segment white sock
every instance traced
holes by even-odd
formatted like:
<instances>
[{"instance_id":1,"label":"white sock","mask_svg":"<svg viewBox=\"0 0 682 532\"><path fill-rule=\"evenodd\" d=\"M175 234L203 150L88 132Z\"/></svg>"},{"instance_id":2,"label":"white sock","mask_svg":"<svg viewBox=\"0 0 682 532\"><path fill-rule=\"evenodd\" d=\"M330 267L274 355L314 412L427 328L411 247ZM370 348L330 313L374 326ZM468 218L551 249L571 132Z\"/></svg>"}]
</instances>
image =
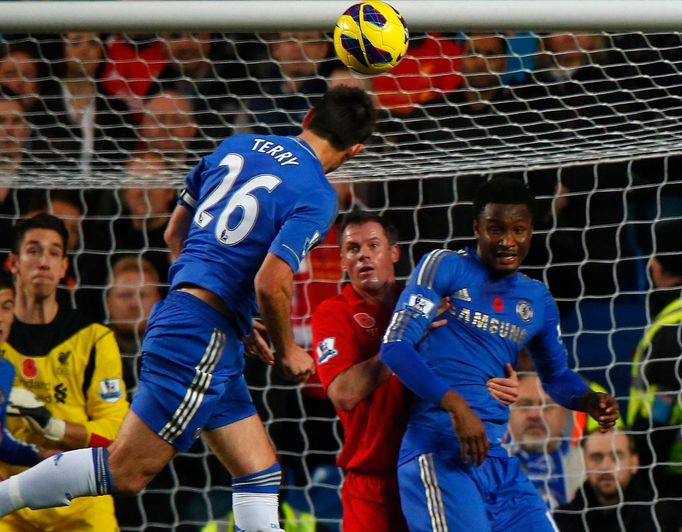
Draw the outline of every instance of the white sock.
<instances>
[{"instance_id":1,"label":"white sock","mask_svg":"<svg viewBox=\"0 0 682 532\"><path fill-rule=\"evenodd\" d=\"M278 503L278 494L266 493L242 493L238 492L233 494L232 504L235 522L236 532L284 532L279 526Z\"/></svg>"},{"instance_id":2,"label":"white sock","mask_svg":"<svg viewBox=\"0 0 682 532\"><path fill-rule=\"evenodd\" d=\"M61 453L50 457L33 467L0 483L0 517L25 507L36 509L70 505L72 498L84 496L92 496L109 493L113 491L108 468L106 449L97 449L87 448Z\"/></svg>"}]
</instances>

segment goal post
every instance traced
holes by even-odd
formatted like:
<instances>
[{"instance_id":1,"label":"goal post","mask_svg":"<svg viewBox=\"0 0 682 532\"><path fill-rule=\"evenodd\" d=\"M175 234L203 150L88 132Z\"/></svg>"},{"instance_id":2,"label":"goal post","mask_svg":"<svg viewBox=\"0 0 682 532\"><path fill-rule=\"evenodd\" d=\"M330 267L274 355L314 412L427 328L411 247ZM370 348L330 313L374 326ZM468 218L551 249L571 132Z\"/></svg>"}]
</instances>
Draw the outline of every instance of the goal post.
<instances>
[{"instance_id":1,"label":"goal post","mask_svg":"<svg viewBox=\"0 0 682 532\"><path fill-rule=\"evenodd\" d=\"M193 0L189 2L156 0L50 1L41 3L39 7L32 2L14 1L3 2L2 30L11 32L36 31L188 31L218 31L222 32L273 31L286 28L290 31L328 31L349 3L338 0L301 0L297 2L282 0ZM682 27L682 5L665 0L579 0L555 0L549 3L538 0L397 0L392 3L408 21L412 31L511 31L589 30L620 31L633 28L642 31L673 31Z\"/></svg>"},{"instance_id":2,"label":"goal post","mask_svg":"<svg viewBox=\"0 0 682 532\"><path fill-rule=\"evenodd\" d=\"M9 228L30 211L49 210L65 218L75 238L68 252L72 263L63 291L67 299L120 329L124 362L134 387L149 287L166 290L168 254L161 236L175 192L182 187L187 170L226 136L240 132L296 134L302 110L333 82L352 82L366 87L376 99L381 123L365 152L330 175L340 194L342 213L358 205L386 215L398 227L402 254L397 273L403 282L423 255L435 247L457 249L472 242L472 200L476 186L492 175L511 175L527 181L538 199L535 239L524 272L548 284L561 310L561 327L571 366L627 404L633 353L658 304L647 264L659 249L655 229L658 223L682 219L682 3L669 1L397 0L392 3L406 19L412 38L407 57L388 75L363 78L335 68L330 35L336 19L351 2L306 0L232 1L107 1L3 2L0 29L9 52L36 53L27 61L20 56L3 82L0 56L0 88L18 80L38 82L24 94L0 93L0 111L18 113L16 102L21 102L27 130L0 125L0 259L9 252ZM330 530L340 529L340 474L333 463L343 440L340 428L318 385L292 386L270 369L248 360L245 377L284 466L283 499L296 510L309 513ZM201 441L188 453L181 453L139 497L117 502L123 530L183 529L200 531L208 522L230 519L230 479ZM322 296L337 293L344 282L333 237L314 250L297 275L293 315L297 341L310 349L310 315ZM63 103L68 75L90 80L104 103L90 116L107 116L100 134L79 134L80 111ZM70 70L63 51L67 32L97 32L96 46L107 53L96 71ZM138 278L132 287L115 276L132 256ZM133 311L116 314L114 295L136 300ZM124 69L111 70L116 62L143 65L123 84ZM301 56L278 59L277 45L293 46ZM473 44L469 32L490 33L491 42ZM285 76L283 65L313 65ZM282 90L282 78L293 81L294 91ZM645 474L667 457L642 467ZM158 272L146 278L147 262Z\"/></svg>"}]
</instances>

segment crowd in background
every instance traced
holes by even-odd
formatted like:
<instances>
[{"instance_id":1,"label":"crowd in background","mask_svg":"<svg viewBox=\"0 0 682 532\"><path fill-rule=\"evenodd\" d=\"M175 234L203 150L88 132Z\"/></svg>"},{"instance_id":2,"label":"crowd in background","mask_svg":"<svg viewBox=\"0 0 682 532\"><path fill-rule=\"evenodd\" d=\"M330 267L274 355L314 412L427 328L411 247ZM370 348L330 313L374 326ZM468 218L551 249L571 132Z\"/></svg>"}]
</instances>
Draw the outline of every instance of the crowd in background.
<instances>
[{"instance_id":1,"label":"crowd in background","mask_svg":"<svg viewBox=\"0 0 682 532\"><path fill-rule=\"evenodd\" d=\"M128 393L134 394L140 341L151 306L163 296L170 256L162 236L178 192L174 187L139 187L139 182L182 176L225 137L237 132L295 135L311 102L334 84L357 84L373 91L382 120L370 150L387 158L434 153L466 153L473 157L574 144L575 140L607 144L626 134L645 136L653 130L666 131L680 114L682 43L678 34L419 34L411 37L409 55L388 75L369 78L353 75L334 58L330 37L320 32L228 35L207 33L101 34L80 32L61 35L4 35L0 57L0 260L6 265L12 225L21 217L49 211L67 224L69 265L59 296L62 304L74 306L110 326L120 347ZM653 223L682 217L682 173L677 155L531 169L518 173L541 199L527 273L548 283L568 324L576 315L576 301L607 301L598 310L614 312L613 327L619 326L616 307L641 309L633 321L636 335L618 343L618 360L630 362L644 327L680 293L682 267L668 256L682 252L682 246L665 246L680 234L661 224L659 240ZM333 409L314 380L298 391L255 361L249 361L246 377L287 472L285 498L310 505L311 485L316 486L317 513L332 520L341 516L334 498L340 478L334 464L340 437ZM476 172L455 178L406 179L337 186L341 211L359 205L383 212L397 225L405 249L397 273L404 278L423 254L438 247L460 248L471 240L471 199L484 174ZM200 521L229 512L229 492L222 488L200 495L207 486L229 486L228 478L213 478L214 465L199 442L193 452L179 457L139 499L117 502L122 527L187 520ZM310 348L309 314L322 299L336 293L343 282L334 229L299 271L294 303L297 341ZM118 188L13 188L13 182L36 182L46 187L53 175L95 179L104 173L118 177ZM542 468L535 477L541 479L551 507L569 503L578 480L566 489L561 476ZM666 367L669 410L664 425L679 424L681 374L674 361ZM630 380L629 367L625 375L601 369L595 379L619 394L625 407ZM574 453L579 450L566 433L572 421L564 418L553 435L540 434L540 442L552 437ZM578 367L598 366L576 342L568 349ZM682 356L679 321L665 351L668 359ZM663 251L663 280L648 269L650 255ZM638 449L644 465L669 460L649 449ZM526 452L553 452L538 442ZM652 427L634 413L643 434ZM678 448L671 434L660 446ZM537 409L536 432L546 425ZM629 436L617 444L631 451Z\"/></svg>"}]
</instances>

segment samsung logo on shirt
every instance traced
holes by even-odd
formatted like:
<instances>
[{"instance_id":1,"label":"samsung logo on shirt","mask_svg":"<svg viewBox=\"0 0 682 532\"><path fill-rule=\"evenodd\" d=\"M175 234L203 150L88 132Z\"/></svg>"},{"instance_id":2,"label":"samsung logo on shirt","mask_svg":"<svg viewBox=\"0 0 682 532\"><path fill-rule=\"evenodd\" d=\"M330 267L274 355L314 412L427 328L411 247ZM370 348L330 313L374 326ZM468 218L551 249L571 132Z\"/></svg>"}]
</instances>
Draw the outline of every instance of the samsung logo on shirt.
<instances>
[{"instance_id":1,"label":"samsung logo on shirt","mask_svg":"<svg viewBox=\"0 0 682 532\"><path fill-rule=\"evenodd\" d=\"M517 326L506 321L502 321L496 318L484 313L466 308L462 308L458 309L455 307L447 311L460 321L476 327L481 330L500 337L508 339L520 345L526 344L525 343L528 332L526 328Z\"/></svg>"}]
</instances>

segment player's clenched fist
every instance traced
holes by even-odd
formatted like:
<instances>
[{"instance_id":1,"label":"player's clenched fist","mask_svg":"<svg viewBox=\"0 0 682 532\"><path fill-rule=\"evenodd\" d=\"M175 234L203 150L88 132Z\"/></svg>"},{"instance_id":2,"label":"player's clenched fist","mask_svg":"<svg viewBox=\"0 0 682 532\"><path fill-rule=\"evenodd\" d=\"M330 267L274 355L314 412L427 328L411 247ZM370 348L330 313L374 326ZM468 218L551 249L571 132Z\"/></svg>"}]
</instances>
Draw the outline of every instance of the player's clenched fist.
<instances>
[{"instance_id":1,"label":"player's clenched fist","mask_svg":"<svg viewBox=\"0 0 682 532\"><path fill-rule=\"evenodd\" d=\"M619 411L618 404L616 399L604 393L589 391L583 396L582 403L583 411L586 412L598 422L601 432L606 432L615 426L617 421L620 416Z\"/></svg>"},{"instance_id":2,"label":"player's clenched fist","mask_svg":"<svg viewBox=\"0 0 682 532\"><path fill-rule=\"evenodd\" d=\"M315 366L313 358L303 349L296 345L288 349L286 353L279 359L279 365L286 379L288 379L298 383L303 382L315 372Z\"/></svg>"},{"instance_id":3,"label":"player's clenched fist","mask_svg":"<svg viewBox=\"0 0 682 532\"><path fill-rule=\"evenodd\" d=\"M460 443L461 449L461 458L464 463L468 463L470 458L475 465L481 465L487 456L489 444L485 428L482 422L479 418L471 409L464 399L454 391L450 390L441 398L441 407L445 409L450 415L453 427Z\"/></svg>"}]
</instances>

